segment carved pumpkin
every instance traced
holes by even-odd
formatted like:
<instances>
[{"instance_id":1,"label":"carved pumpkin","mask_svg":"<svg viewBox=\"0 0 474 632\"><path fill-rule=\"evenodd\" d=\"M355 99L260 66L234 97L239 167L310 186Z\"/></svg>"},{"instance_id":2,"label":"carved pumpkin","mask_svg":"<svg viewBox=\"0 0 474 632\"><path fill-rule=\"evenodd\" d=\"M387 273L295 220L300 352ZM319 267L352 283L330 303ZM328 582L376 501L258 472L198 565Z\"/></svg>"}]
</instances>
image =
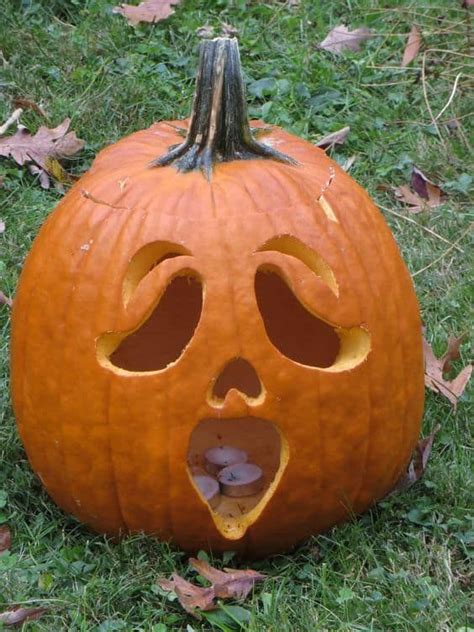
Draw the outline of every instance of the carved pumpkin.
<instances>
[{"instance_id":1,"label":"carved pumpkin","mask_svg":"<svg viewBox=\"0 0 474 632\"><path fill-rule=\"evenodd\" d=\"M407 463L417 439L423 404L423 375L419 310L411 281L388 227L366 192L317 147L282 130L253 122L255 139L247 123L236 40L219 38L203 43L192 118L188 121L162 122L130 136L102 151L87 174L71 189L42 227L24 266L13 311L12 352L13 397L20 433L33 468L56 503L97 531L113 534L141 531L174 541L185 549L237 550L252 557L283 550L367 508L391 490Z\"/></svg>"}]
</instances>

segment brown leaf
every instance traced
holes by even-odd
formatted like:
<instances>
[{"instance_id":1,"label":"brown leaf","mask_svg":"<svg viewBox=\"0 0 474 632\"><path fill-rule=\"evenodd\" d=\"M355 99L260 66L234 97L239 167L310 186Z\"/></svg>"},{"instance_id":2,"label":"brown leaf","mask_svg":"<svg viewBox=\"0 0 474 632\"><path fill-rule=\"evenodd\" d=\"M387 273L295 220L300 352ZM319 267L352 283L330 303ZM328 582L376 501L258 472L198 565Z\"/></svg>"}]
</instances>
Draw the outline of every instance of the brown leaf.
<instances>
[{"instance_id":1,"label":"brown leaf","mask_svg":"<svg viewBox=\"0 0 474 632\"><path fill-rule=\"evenodd\" d=\"M265 575L253 570L235 570L227 568L223 571L216 569L203 560L199 560L194 558L190 558L190 564L200 575L209 580L214 588L216 596L220 598L228 598L245 599L252 589L255 582L265 580Z\"/></svg>"},{"instance_id":2,"label":"brown leaf","mask_svg":"<svg viewBox=\"0 0 474 632\"><path fill-rule=\"evenodd\" d=\"M9 527L6 525L2 525L0 528L0 554L4 551L9 550L11 546L11 533Z\"/></svg>"},{"instance_id":3,"label":"brown leaf","mask_svg":"<svg viewBox=\"0 0 474 632\"><path fill-rule=\"evenodd\" d=\"M419 51L421 43L421 35L420 31L416 25L413 25L410 32L408 36L407 44L404 52L401 66L404 67L411 63L415 58Z\"/></svg>"},{"instance_id":4,"label":"brown leaf","mask_svg":"<svg viewBox=\"0 0 474 632\"><path fill-rule=\"evenodd\" d=\"M415 166L412 171L411 182L412 191L408 185L399 186L394 188L394 192L397 198L410 206L408 210L412 213L418 213L429 208L434 208L438 206L442 203L442 199L443 191Z\"/></svg>"},{"instance_id":5,"label":"brown leaf","mask_svg":"<svg viewBox=\"0 0 474 632\"><path fill-rule=\"evenodd\" d=\"M84 141L77 138L75 132L67 131L70 124L70 119L66 118L58 127L50 129L42 125L33 136L26 128L20 128L11 136L0 138L0 156L10 157L20 165L29 164L31 172L39 174L41 185L45 188L49 188L49 176L58 176L57 161L63 158L68 157L78 152L84 145ZM64 174L62 179L64 183Z\"/></svg>"},{"instance_id":6,"label":"brown leaf","mask_svg":"<svg viewBox=\"0 0 474 632\"><path fill-rule=\"evenodd\" d=\"M9 306L7 307L12 307L13 303L12 299L4 294L1 290L0 292L0 305L3 304Z\"/></svg>"},{"instance_id":7,"label":"brown leaf","mask_svg":"<svg viewBox=\"0 0 474 632\"><path fill-rule=\"evenodd\" d=\"M181 0L145 0L137 6L122 4L113 8L112 11L122 15L127 19L130 25L135 26L141 22L154 23L165 19L174 13L173 6L178 4Z\"/></svg>"},{"instance_id":8,"label":"brown leaf","mask_svg":"<svg viewBox=\"0 0 474 632\"><path fill-rule=\"evenodd\" d=\"M402 491L409 488L423 476L430 456L435 435L436 435L440 428L439 424L434 428L433 432L423 439L419 440L414 452L412 459L409 464L406 472L399 480L394 488L394 492Z\"/></svg>"},{"instance_id":9,"label":"brown leaf","mask_svg":"<svg viewBox=\"0 0 474 632\"><path fill-rule=\"evenodd\" d=\"M448 344L448 350L442 357L438 359L427 341L423 339L425 358L425 385L433 391L441 394L447 398L456 409L457 401L462 394L472 373L472 365L470 364L463 368L459 374L451 381L443 377L451 368L451 361L459 357L459 346L462 340L462 338L452 338Z\"/></svg>"},{"instance_id":10,"label":"brown leaf","mask_svg":"<svg viewBox=\"0 0 474 632\"><path fill-rule=\"evenodd\" d=\"M336 54L340 54L347 50L358 51L362 42L363 42L371 37L371 30L365 27L359 28L351 31L344 25L338 25L332 29L324 40L319 45L320 48Z\"/></svg>"},{"instance_id":11,"label":"brown leaf","mask_svg":"<svg viewBox=\"0 0 474 632\"><path fill-rule=\"evenodd\" d=\"M452 370L451 362L460 359L460 346L464 339L466 335L462 335L458 337L450 336L448 340L448 346L447 350L440 360L442 363L442 368L443 374L447 374Z\"/></svg>"},{"instance_id":12,"label":"brown leaf","mask_svg":"<svg viewBox=\"0 0 474 632\"><path fill-rule=\"evenodd\" d=\"M337 131L327 135L314 144L321 149L326 149L336 144L341 145L345 142L350 131L350 127L347 126Z\"/></svg>"},{"instance_id":13,"label":"brown leaf","mask_svg":"<svg viewBox=\"0 0 474 632\"><path fill-rule=\"evenodd\" d=\"M39 105L32 101L28 99L19 97L14 99L13 103L16 108L31 109L44 118L48 118L45 112Z\"/></svg>"},{"instance_id":14,"label":"brown leaf","mask_svg":"<svg viewBox=\"0 0 474 632\"><path fill-rule=\"evenodd\" d=\"M442 192L441 188L436 185L420 170L415 165L412 170L411 185L412 187L419 196L427 200L430 206L436 206L440 205Z\"/></svg>"},{"instance_id":15,"label":"brown leaf","mask_svg":"<svg viewBox=\"0 0 474 632\"><path fill-rule=\"evenodd\" d=\"M0 623L7 626L15 626L20 625L27 620L38 619L48 610L44 607L30 608L19 607L0 613Z\"/></svg>"},{"instance_id":16,"label":"brown leaf","mask_svg":"<svg viewBox=\"0 0 474 632\"><path fill-rule=\"evenodd\" d=\"M197 572L211 583L211 587L199 587L192 584L175 573L172 576L171 580L159 579L158 584L164 591L174 591L185 610L194 616L198 616L196 609L211 610L216 608L215 598L226 599L230 598L243 599L249 594L256 582L265 579L265 575L253 570L235 570L226 568L223 572L202 561L191 557L190 564Z\"/></svg>"},{"instance_id":17,"label":"brown leaf","mask_svg":"<svg viewBox=\"0 0 474 632\"><path fill-rule=\"evenodd\" d=\"M213 587L199 587L192 584L177 574L173 573L171 580L164 579L159 579L157 582L162 589L169 592L175 592L180 603L186 611L194 616L197 616L196 609L209 610L217 608L214 602L215 594Z\"/></svg>"}]
</instances>

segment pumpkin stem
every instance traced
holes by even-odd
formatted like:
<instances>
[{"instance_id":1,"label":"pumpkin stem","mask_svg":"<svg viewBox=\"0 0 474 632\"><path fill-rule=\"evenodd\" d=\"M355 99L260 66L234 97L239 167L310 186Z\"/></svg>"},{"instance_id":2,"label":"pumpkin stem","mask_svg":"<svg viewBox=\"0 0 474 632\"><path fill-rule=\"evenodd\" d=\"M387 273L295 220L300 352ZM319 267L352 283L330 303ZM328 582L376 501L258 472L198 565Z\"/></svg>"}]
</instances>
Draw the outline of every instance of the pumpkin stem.
<instances>
[{"instance_id":1,"label":"pumpkin stem","mask_svg":"<svg viewBox=\"0 0 474 632\"><path fill-rule=\"evenodd\" d=\"M260 158L272 159L291 164L297 164L293 159L254 139L249 126L238 44L235 38L219 37L214 39L201 41L200 50L200 57L193 104L187 136L182 144L172 146L167 153L152 162L151 166L160 166L172 165L182 172L188 172L200 168L209 180L214 164L222 162Z\"/></svg>"}]
</instances>

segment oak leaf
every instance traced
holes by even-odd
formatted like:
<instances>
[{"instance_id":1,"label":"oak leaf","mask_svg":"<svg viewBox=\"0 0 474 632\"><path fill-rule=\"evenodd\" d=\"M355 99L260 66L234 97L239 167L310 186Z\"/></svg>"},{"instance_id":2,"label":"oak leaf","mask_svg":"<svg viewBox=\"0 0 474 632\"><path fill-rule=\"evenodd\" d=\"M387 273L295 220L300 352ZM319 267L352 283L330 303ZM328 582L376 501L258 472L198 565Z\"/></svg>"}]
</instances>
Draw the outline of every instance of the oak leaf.
<instances>
[{"instance_id":1,"label":"oak leaf","mask_svg":"<svg viewBox=\"0 0 474 632\"><path fill-rule=\"evenodd\" d=\"M436 357L430 344L424 338L423 340L425 359L425 385L433 391L441 394L448 399L455 409L458 399L463 393L472 373L472 364L465 366L454 379L450 380L445 377L451 370L451 362L460 358L459 348L464 336L460 337L450 337L448 343L448 348L444 355L440 358Z\"/></svg>"},{"instance_id":2,"label":"oak leaf","mask_svg":"<svg viewBox=\"0 0 474 632\"><path fill-rule=\"evenodd\" d=\"M122 4L113 8L113 12L123 15L128 21L130 25L135 26L141 22L154 23L165 19L174 13L173 6L178 4L181 0L145 0L136 6L126 4Z\"/></svg>"},{"instance_id":3,"label":"oak leaf","mask_svg":"<svg viewBox=\"0 0 474 632\"><path fill-rule=\"evenodd\" d=\"M418 213L429 208L434 208L441 205L444 193L440 187L434 183L420 170L415 165L412 170L411 181L411 188L407 185L402 185L393 189L396 197L409 206L409 212L414 213Z\"/></svg>"},{"instance_id":4,"label":"oak leaf","mask_svg":"<svg viewBox=\"0 0 474 632\"><path fill-rule=\"evenodd\" d=\"M69 131L70 119L66 118L58 127L50 129L42 125L33 136L25 127L19 127L13 135L0 138L0 156L13 158L19 165L27 165L32 173L39 175L41 185L45 188L49 188L51 176L62 182L68 182L73 178L62 169L58 161L62 159L73 155L83 148L85 142L77 138L75 132Z\"/></svg>"},{"instance_id":5,"label":"oak leaf","mask_svg":"<svg viewBox=\"0 0 474 632\"><path fill-rule=\"evenodd\" d=\"M345 50L359 51L362 43L371 37L371 30L365 27L358 28L351 31L344 25L338 25L332 29L323 41L319 45L320 48L336 54L342 54Z\"/></svg>"},{"instance_id":6,"label":"oak leaf","mask_svg":"<svg viewBox=\"0 0 474 632\"><path fill-rule=\"evenodd\" d=\"M164 579L159 579L157 583L164 590L168 592L174 592L177 596L180 603L186 611L194 616L197 616L196 609L205 610L214 609L216 606L214 602L215 594L213 587L199 587L189 582L176 573L173 573L171 580Z\"/></svg>"},{"instance_id":7,"label":"oak leaf","mask_svg":"<svg viewBox=\"0 0 474 632\"><path fill-rule=\"evenodd\" d=\"M265 580L265 575L251 569L245 570L237 570L225 568L223 572L209 565L206 561L190 558L190 565L202 576L210 582L214 588L216 596L220 598L228 598L245 599L251 591L255 582Z\"/></svg>"},{"instance_id":8,"label":"oak leaf","mask_svg":"<svg viewBox=\"0 0 474 632\"><path fill-rule=\"evenodd\" d=\"M237 570L226 568L222 572L201 560L190 558L190 565L203 577L212 583L209 587L196 586L173 572L171 580L159 579L158 584L165 591L175 593L184 609L195 617L199 618L199 610L213 610L219 606L214 599L237 599L242 600L247 597L256 582L265 579L265 575L253 570Z\"/></svg>"}]
</instances>

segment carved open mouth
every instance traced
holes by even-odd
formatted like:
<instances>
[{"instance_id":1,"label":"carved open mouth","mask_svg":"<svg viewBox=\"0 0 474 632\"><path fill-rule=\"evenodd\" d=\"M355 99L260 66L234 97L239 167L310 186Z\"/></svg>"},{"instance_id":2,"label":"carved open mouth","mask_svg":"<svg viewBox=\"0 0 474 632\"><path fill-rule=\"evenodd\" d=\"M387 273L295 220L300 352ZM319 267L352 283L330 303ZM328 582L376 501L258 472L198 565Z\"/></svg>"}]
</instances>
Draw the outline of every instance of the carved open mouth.
<instances>
[{"instance_id":1,"label":"carved open mouth","mask_svg":"<svg viewBox=\"0 0 474 632\"><path fill-rule=\"evenodd\" d=\"M231 540L242 538L247 529L258 517L276 490L289 458L288 444L275 424L267 420L250 416L230 419L205 419L198 423L191 435L188 453L188 471L194 487L202 500L207 503L216 526L225 538Z\"/></svg>"}]
</instances>

